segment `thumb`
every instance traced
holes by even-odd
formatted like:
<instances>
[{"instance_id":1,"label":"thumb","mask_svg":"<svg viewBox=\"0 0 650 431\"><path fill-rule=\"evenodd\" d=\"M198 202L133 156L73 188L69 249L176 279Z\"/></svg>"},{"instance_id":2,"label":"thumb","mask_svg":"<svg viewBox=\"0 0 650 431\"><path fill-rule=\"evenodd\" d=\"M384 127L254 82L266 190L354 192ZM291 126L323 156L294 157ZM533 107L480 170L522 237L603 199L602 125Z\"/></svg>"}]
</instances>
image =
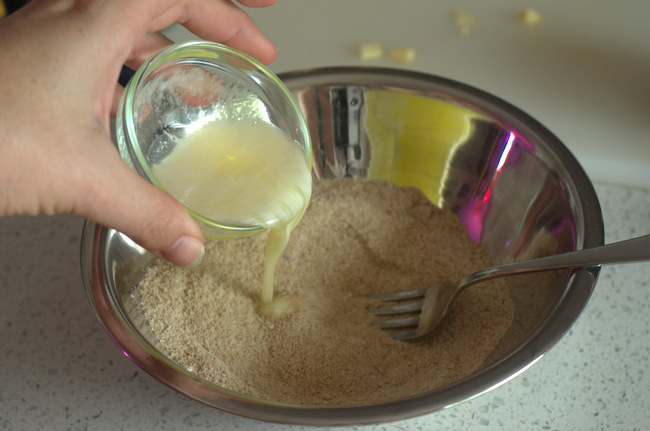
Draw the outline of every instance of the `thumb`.
<instances>
[{"instance_id":1,"label":"thumb","mask_svg":"<svg viewBox=\"0 0 650 431\"><path fill-rule=\"evenodd\" d=\"M92 170L91 177L86 179L85 183L90 185L80 195L74 212L103 225L114 229L126 235L142 247L179 266L194 266L199 264L204 254L203 235L201 229L177 200L167 193L141 178L125 164L115 151L102 165Z\"/></svg>"}]
</instances>

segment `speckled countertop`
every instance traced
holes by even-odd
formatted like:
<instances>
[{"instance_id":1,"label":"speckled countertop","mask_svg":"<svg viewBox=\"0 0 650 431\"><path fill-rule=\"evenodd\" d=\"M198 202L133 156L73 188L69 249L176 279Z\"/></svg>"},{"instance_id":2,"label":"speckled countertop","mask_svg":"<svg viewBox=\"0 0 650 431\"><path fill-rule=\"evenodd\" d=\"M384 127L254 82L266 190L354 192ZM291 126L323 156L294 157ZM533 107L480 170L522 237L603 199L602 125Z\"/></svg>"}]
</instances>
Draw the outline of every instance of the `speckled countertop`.
<instances>
[{"instance_id":1,"label":"speckled countertop","mask_svg":"<svg viewBox=\"0 0 650 431\"><path fill-rule=\"evenodd\" d=\"M131 363L110 340L96 319L85 296L79 269L79 243L83 220L72 216L0 218L0 430L216 430L292 430L301 428L264 423L227 414L195 402L164 386ZM482 396L443 411L408 420L383 425L341 429L384 430L475 429L538 429L542 430L595 429L649 429L650 422L650 263L604 267L594 293L584 312L569 333L535 365L508 383ZM650 190L596 184L604 214L607 242L650 233Z\"/></svg>"}]
</instances>

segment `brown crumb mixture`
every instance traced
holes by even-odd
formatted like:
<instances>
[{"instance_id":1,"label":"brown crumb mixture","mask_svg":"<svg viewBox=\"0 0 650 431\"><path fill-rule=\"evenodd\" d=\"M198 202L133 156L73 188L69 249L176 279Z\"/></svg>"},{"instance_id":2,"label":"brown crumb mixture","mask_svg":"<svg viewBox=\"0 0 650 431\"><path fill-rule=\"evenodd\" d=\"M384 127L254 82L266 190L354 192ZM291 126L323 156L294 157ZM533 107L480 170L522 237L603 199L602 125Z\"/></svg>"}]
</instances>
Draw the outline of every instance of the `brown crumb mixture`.
<instances>
[{"instance_id":1,"label":"brown crumb mixture","mask_svg":"<svg viewBox=\"0 0 650 431\"><path fill-rule=\"evenodd\" d=\"M434 333L416 342L394 341L387 331L370 327L365 296L371 292L402 290L425 286L442 279L455 279L491 264L480 247L471 241L455 215L435 208L417 189L396 187L388 182L342 179L315 182L310 207L295 230L276 271L276 295L294 294L303 299L302 308L278 320L261 317L256 311L263 271L265 235L237 241L208 241L204 262L194 270L183 270L161 261L152 266L137 290L149 325L169 354L187 370L209 381L238 392L280 402L308 405L358 405L407 397L445 385L471 374L495 347L513 320L513 307L503 281L483 283L465 290L456 300L447 319Z\"/></svg>"}]
</instances>

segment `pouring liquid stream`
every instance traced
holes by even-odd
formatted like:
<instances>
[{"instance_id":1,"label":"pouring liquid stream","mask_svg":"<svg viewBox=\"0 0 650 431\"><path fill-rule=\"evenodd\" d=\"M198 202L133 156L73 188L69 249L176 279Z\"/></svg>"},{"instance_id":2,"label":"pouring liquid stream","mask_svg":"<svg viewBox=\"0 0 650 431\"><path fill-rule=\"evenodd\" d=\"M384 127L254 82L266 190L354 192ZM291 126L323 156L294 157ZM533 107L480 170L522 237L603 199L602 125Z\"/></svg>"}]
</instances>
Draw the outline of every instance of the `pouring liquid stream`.
<instances>
[{"instance_id":1,"label":"pouring liquid stream","mask_svg":"<svg viewBox=\"0 0 650 431\"><path fill-rule=\"evenodd\" d=\"M154 174L162 186L186 207L206 218L235 226L260 226L269 230L266 244L264 273L260 298L260 313L269 316L279 316L299 307L300 299L286 296L274 298L274 275L277 264L288 242L291 232L303 216L311 195L311 173L303 151L285 132L271 125L243 121L225 120L208 125L182 139L172 153L154 168Z\"/></svg>"}]
</instances>

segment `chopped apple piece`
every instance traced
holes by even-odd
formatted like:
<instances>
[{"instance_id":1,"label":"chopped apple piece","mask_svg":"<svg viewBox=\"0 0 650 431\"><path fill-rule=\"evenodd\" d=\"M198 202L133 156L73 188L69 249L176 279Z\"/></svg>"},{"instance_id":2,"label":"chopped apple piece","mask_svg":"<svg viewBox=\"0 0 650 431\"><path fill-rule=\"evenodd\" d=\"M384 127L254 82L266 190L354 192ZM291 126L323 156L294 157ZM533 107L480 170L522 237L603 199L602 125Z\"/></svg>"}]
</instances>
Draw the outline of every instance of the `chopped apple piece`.
<instances>
[{"instance_id":1,"label":"chopped apple piece","mask_svg":"<svg viewBox=\"0 0 650 431\"><path fill-rule=\"evenodd\" d=\"M469 35L471 29L477 22L477 18L473 15L466 11L462 9L456 8L453 12L453 16L454 22L460 35L465 36Z\"/></svg>"},{"instance_id":2,"label":"chopped apple piece","mask_svg":"<svg viewBox=\"0 0 650 431\"><path fill-rule=\"evenodd\" d=\"M370 43L364 43L359 45L359 58L363 60L367 60L378 59L383 56L383 48L381 44L376 42Z\"/></svg>"},{"instance_id":3,"label":"chopped apple piece","mask_svg":"<svg viewBox=\"0 0 650 431\"><path fill-rule=\"evenodd\" d=\"M412 64L415 58L415 50L412 48L394 48L389 50L387 55L389 59L403 64L408 65Z\"/></svg>"},{"instance_id":4,"label":"chopped apple piece","mask_svg":"<svg viewBox=\"0 0 650 431\"><path fill-rule=\"evenodd\" d=\"M538 24L542 20L542 16L539 12L532 8L528 7L517 14L517 20L522 24L528 26L533 26Z\"/></svg>"}]
</instances>

